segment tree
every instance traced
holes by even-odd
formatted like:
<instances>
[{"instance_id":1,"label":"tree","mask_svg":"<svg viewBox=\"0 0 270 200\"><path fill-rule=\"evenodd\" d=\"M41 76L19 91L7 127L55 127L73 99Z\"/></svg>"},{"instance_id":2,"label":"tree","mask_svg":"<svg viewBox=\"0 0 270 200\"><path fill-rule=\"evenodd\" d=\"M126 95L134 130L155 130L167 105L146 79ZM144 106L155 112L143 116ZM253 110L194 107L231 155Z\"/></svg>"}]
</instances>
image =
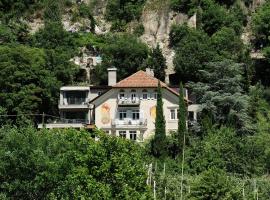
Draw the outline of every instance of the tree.
<instances>
[{"instance_id":1,"label":"tree","mask_svg":"<svg viewBox=\"0 0 270 200\"><path fill-rule=\"evenodd\" d=\"M216 53L215 60L231 59L237 62L241 61L244 53L243 50L244 50L244 46L240 38L232 28L224 27L212 35L211 40L211 44L213 49L215 49Z\"/></svg>"},{"instance_id":2,"label":"tree","mask_svg":"<svg viewBox=\"0 0 270 200\"><path fill-rule=\"evenodd\" d=\"M192 191L188 199L195 200L228 200L226 199L236 200L241 198L241 188L238 186L237 188L237 182L236 182L229 177L227 175L224 171L220 169L212 168L202 173L198 178L193 184L192 187Z\"/></svg>"},{"instance_id":3,"label":"tree","mask_svg":"<svg viewBox=\"0 0 270 200\"><path fill-rule=\"evenodd\" d=\"M49 113L51 105L57 102L58 94L57 90L59 89L60 83L54 76L52 72L45 68L45 55L44 51L36 48L32 48L16 45L18 46L1 46L0 51L0 78L0 104L6 109L8 114L31 113L38 113L45 110Z\"/></svg>"},{"instance_id":4,"label":"tree","mask_svg":"<svg viewBox=\"0 0 270 200\"><path fill-rule=\"evenodd\" d=\"M250 149L248 149L248 143L247 139L238 135L234 129L223 126L219 128L218 126L215 126L211 129L207 130L202 139L195 142L188 148L186 152L187 156L186 163L188 163L192 173L200 173L210 168L215 168L222 169L229 173L246 175L254 173L253 166L256 166L254 160L248 152L253 151Z\"/></svg>"},{"instance_id":5,"label":"tree","mask_svg":"<svg viewBox=\"0 0 270 200\"><path fill-rule=\"evenodd\" d=\"M146 66L154 70L154 73L155 77L162 81L166 80L165 79L165 75L166 75L165 69L167 68L166 64L166 60L163 55L159 45L159 43L156 48L155 48L151 51L149 56L150 56L148 60Z\"/></svg>"},{"instance_id":6,"label":"tree","mask_svg":"<svg viewBox=\"0 0 270 200\"><path fill-rule=\"evenodd\" d=\"M175 70L178 75L180 80L184 82L191 81L198 81L199 75L199 70L203 70L206 63L212 61L215 54L211 47L209 37L203 32L199 30L191 30L186 36L182 38L176 46L176 53L173 61Z\"/></svg>"},{"instance_id":7,"label":"tree","mask_svg":"<svg viewBox=\"0 0 270 200\"><path fill-rule=\"evenodd\" d=\"M254 13L252 17L252 27L255 38L254 44L256 48L262 48L268 46L270 43L269 38L270 34L269 30L270 22L270 14L269 16L270 8L270 3L268 2L267 2L264 4L259 8L258 8L257 12Z\"/></svg>"},{"instance_id":8,"label":"tree","mask_svg":"<svg viewBox=\"0 0 270 200\"><path fill-rule=\"evenodd\" d=\"M114 66L117 67L117 78L120 80L138 71L145 63L148 57L148 47L140 41L136 37L125 34L117 34L113 35L109 35L105 40L105 46L104 44L101 50L103 60L101 65L97 66L95 69L96 76L99 79L94 81L104 84L108 83L107 82L107 68Z\"/></svg>"},{"instance_id":9,"label":"tree","mask_svg":"<svg viewBox=\"0 0 270 200\"><path fill-rule=\"evenodd\" d=\"M177 134L178 138L178 142L181 152L183 149L183 143L185 135L187 132L187 127L186 123L187 119L187 106L184 97L184 91L183 87L182 82L180 82L179 93L179 110L177 114L178 116L178 129Z\"/></svg>"},{"instance_id":10,"label":"tree","mask_svg":"<svg viewBox=\"0 0 270 200\"><path fill-rule=\"evenodd\" d=\"M18 128L6 127L0 129L0 185L1 191L0 196L3 195L8 198L21 199L105 199L151 199L151 194L149 188L145 183L147 177L146 170L144 169L142 149L138 144L123 139L118 137L110 137L99 131L94 131L93 135L99 138L98 142L85 130L78 131L73 129L49 130L44 129L38 131L31 127Z\"/></svg>"},{"instance_id":11,"label":"tree","mask_svg":"<svg viewBox=\"0 0 270 200\"><path fill-rule=\"evenodd\" d=\"M220 125L226 125L235 127L238 133L247 134L252 132L252 125L251 120L248 114L249 97L245 94L243 84L243 65L232 62L232 61L227 60L225 61L210 63L206 66L206 69L200 71L201 79L200 77L201 82L193 83L190 84L192 92L196 95L198 99L198 103L202 105L203 112L210 114L214 122Z\"/></svg>"},{"instance_id":12,"label":"tree","mask_svg":"<svg viewBox=\"0 0 270 200\"><path fill-rule=\"evenodd\" d=\"M162 90L159 81L158 85L157 96L156 116L155 123L155 133L154 137L151 142L151 150L153 155L157 157L161 157L165 155L166 153L166 133L165 120L163 112L162 92Z\"/></svg>"},{"instance_id":13,"label":"tree","mask_svg":"<svg viewBox=\"0 0 270 200\"><path fill-rule=\"evenodd\" d=\"M107 20L113 21L114 20L122 20L126 23L136 19L138 20L141 14L145 0L126 0L122 1L118 0L109 0L106 6L106 13L105 15Z\"/></svg>"}]
</instances>

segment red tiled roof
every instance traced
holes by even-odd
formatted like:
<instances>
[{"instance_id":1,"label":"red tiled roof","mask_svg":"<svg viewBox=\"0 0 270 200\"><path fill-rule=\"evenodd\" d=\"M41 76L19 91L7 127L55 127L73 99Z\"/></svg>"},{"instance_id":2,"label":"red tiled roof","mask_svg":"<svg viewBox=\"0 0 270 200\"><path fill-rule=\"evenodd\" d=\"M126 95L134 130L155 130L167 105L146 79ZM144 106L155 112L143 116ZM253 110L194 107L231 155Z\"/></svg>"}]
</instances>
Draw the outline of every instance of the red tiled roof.
<instances>
[{"instance_id":1,"label":"red tiled roof","mask_svg":"<svg viewBox=\"0 0 270 200\"><path fill-rule=\"evenodd\" d=\"M158 84L159 80L156 78L148 74L144 71L141 70L128 77L117 83L112 87L115 88L154 88L158 86ZM160 83L161 87L166 88L173 93L177 95L179 95L179 93L172 89L167 86L164 82L160 81Z\"/></svg>"},{"instance_id":2,"label":"red tiled roof","mask_svg":"<svg viewBox=\"0 0 270 200\"><path fill-rule=\"evenodd\" d=\"M144 71L141 70L137 72L117 83L113 86L112 85L112 89L115 88L157 88L159 80L156 78L148 74ZM179 96L179 94L176 90L171 88L167 86L164 82L160 81L160 83L161 87L165 88L169 91L175 95ZM96 99L100 97L99 95L98 97L94 98L91 102L95 101ZM101 96L106 93L106 92L101 95ZM189 102L186 98L185 100Z\"/></svg>"},{"instance_id":3,"label":"red tiled roof","mask_svg":"<svg viewBox=\"0 0 270 200\"><path fill-rule=\"evenodd\" d=\"M121 88L130 88L134 87L138 88L151 87L157 87L158 85L158 79L152 76L141 70L137 72L117 83L112 87ZM165 86L166 84L160 81L161 86Z\"/></svg>"}]
</instances>

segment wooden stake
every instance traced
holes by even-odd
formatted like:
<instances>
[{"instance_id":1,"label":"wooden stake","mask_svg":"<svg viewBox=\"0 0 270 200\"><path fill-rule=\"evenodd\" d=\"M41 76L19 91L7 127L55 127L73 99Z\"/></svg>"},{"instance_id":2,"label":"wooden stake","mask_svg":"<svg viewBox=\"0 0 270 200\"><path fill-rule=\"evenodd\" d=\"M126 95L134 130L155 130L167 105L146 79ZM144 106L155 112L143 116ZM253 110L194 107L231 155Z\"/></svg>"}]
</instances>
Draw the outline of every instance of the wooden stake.
<instances>
[{"instance_id":1,"label":"wooden stake","mask_svg":"<svg viewBox=\"0 0 270 200\"><path fill-rule=\"evenodd\" d=\"M185 133L184 131L183 146L182 155L182 159L181 174L181 189L180 196L181 194L180 199L181 200L183 200L183 186L184 172L184 166L185 152Z\"/></svg>"}]
</instances>

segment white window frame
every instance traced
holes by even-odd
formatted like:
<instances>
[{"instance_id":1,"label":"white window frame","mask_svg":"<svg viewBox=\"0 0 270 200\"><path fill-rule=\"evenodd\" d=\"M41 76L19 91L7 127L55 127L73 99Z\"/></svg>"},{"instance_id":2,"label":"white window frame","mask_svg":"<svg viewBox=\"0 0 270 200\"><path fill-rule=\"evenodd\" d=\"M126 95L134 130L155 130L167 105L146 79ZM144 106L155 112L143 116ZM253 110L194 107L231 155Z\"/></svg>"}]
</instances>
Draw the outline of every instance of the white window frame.
<instances>
[{"instance_id":1,"label":"white window frame","mask_svg":"<svg viewBox=\"0 0 270 200\"><path fill-rule=\"evenodd\" d=\"M119 137L123 138L127 138L127 131L124 130L122 131L117 132L119 133Z\"/></svg>"},{"instance_id":2,"label":"white window frame","mask_svg":"<svg viewBox=\"0 0 270 200\"><path fill-rule=\"evenodd\" d=\"M131 94L130 98L131 96L131 101L136 101L137 99L137 94L135 90L131 90Z\"/></svg>"},{"instance_id":3,"label":"white window frame","mask_svg":"<svg viewBox=\"0 0 270 200\"><path fill-rule=\"evenodd\" d=\"M176 120L177 119L176 114L177 114L176 109L170 109L170 120Z\"/></svg>"},{"instance_id":4,"label":"white window frame","mask_svg":"<svg viewBox=\"0 0 270 200\"><path fill-rule=\"evenodd\" d=\"M132 130L130 131L129 132L129 139L135 141L137 140L137 132L138 131Z\"/></svg>"},{"instance_id":5,"label":"white window frame","mask_svg":"<svg viewBox=\"0 0 270 200\"><path fill-rule=\"evenodd\" d=\"M121 121L126 119L127 117L127 110L119 110L118 112L119 120L121 120Z\"/></svg>"},{"instance_id":6,"label":"white window frame","mask_svg":"<svg viewBox=\"0 0 270 200\"><path fill-rule=\"evenodd\" d=\"M125 98L125 93L124 92L120 92L119 94L119 98L120 100L124 100Z\"/></svg>"},{"instance_id":7,"label":"white window frame","mask_svg":"<svg viewBox=\"0 0 270 200\"><path fill-rule=\"evenodd\" d=\"M139 120L140 118L140 110L132 110L132 120Z\"/></svg>"}]
</instances>

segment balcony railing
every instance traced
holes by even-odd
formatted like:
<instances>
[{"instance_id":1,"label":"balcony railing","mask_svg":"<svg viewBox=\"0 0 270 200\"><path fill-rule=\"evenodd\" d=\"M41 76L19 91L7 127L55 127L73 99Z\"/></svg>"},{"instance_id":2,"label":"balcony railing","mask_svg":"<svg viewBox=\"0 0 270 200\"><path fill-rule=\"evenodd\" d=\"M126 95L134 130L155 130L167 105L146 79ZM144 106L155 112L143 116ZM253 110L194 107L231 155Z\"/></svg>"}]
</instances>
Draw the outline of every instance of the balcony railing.
<instances>
[{"instance_id":1,"label":"balcony railing","mask_svg":"<svg viewBox=\"0 0 270 200\"><path fill-rule=\"evenodd\" d=\"M55 120L47 123L60 124L87 124L90 122L86 119L66 119L62 118L57 120Z\"/></svg>"},{"instance_id":2,"label":"balcony railing","mask_svg":"<svg viewBox=\"0 0 270 200\"><path fill-rule=\"evenodd\" d=\"M66 103L64 100L64 104L71 105L81 105L86 103L86 98L66 98Z\"/></svg>"},{"instance_id":3,"label":"balcony railing","mask_svg":"<svg viewBox=\"0 0 270 200\"><path fill-rule=\"evenodd\" d=\"M126 106L131 105L139 105L140 103L140 99L135 98L137 99L130 99L124 98L126 99L118 99L118 105Z\"/></svg>"},{"instance_id":4,"label":"balcony railing","mask_svg":"<svg viewBox=\"0 0 270 200\"><path fill-rule=\"evenodd\" d=\"M137 119L139 120L126 119L122 120L118 119L112 119L111 122L112 122L112 126L131 126L142 127L146 127L147 125L147 119Z\"/></svg>"}]
</instances>

